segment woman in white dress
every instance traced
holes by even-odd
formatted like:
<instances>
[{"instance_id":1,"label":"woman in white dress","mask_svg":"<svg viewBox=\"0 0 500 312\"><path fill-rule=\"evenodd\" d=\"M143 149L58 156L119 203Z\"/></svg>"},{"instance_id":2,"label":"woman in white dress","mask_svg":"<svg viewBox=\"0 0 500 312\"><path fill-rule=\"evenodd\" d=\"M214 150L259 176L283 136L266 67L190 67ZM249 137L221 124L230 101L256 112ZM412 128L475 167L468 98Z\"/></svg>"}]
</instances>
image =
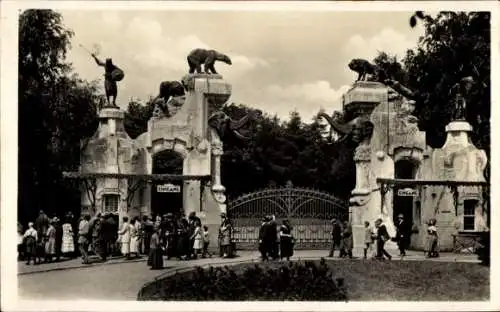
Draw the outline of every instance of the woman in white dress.
<instances>
[{"instance_id":1,"label":"woman in white dress","mask_svg":"<svg viewBox=\"0 0 500 312\"><path fill-rule=\"evenodd\" d=\"M130 226L130 252L129 250L130 256L134 253L134 257L138 257L139 255L138 245L139 239L139 231L137 226L136 225L138 221L137 218L134 218L129 226Z\"/></svg>"},{"instance_id":2,"label":"woman in white dress","mask_svg":"<svg viewBox=\"0 0 500 312\"><path fill-rule=\"evenodd\" d=\"M198 255L201 251L203 248L203 238L201 226L201 222L198 220L196 220L194 233L193 234L191 238L193 240L194 240L193 246L194 252L194 258L196 259Z\"/></svg>"},{"instance_id":3,"label":"woman in white dress","mask_svg":"<svg viewBox=\"0 0 500 312\"><path fill-rule=\"evenodd\" d=\"M121 251L122 255L126 257L126 259L129 259L130 255L130 244L131 240L130 233L130 226L129 222L128 217L123 217L123 221L122 228L118 233L120 235Z\"/></svg>"},{"instance_id":4,"label":"woman in white dress","mask_svg":"<svg viewBox=\"0 0 500 312\"><path fill-rule=\"evenodd\" d=\"M62 245L61 250L63 254L67 256L71 256L73 255L75 250L74 243L74 236L72 227L71 223L67 220L66 221L62 226L63 233L62 240Z\"/></svg>"}]
</instances>

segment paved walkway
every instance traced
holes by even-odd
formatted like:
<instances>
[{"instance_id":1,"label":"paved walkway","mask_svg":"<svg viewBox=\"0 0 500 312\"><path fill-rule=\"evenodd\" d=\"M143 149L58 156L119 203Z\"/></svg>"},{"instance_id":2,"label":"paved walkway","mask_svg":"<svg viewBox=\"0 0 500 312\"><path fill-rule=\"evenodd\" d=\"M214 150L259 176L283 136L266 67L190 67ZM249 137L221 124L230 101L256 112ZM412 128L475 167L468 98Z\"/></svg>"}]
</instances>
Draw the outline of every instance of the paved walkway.
<instances>
[{"instance_id":1,"label":"paved walkway","mask_svg":"<svg viewBox=\"0 0 500 312\"><path fill-rule=\"evenodd\" d=\"M210 258L186 261L171 260L165 261L166 268L162 270L150 270L145 263L146 258L129 261L122 259L112 259L105 263L94 263L90 265L82 265L79 259L70 260L57 263L43 264L35 266L28 266L20 262L18 266L18 282L19 296L24 299L67 300L83 299L98 300L136 300L138 292L144 284L175 270L181 270L196 266L219 265L253 261L259 261L259 252L245 251L238 251L238 257L232 259ZM478 262L476 255L461 255L449 253L443 253L440 258L426 260L428 261L467 262ZM328 254L323 250L296 250L293 259L318 259ZM416 261L425 259L422 252L410 251L408 256L404 260ZM354 255L358 256L362 254L362 250L355 250ZM400 257L393 257L394 261Z\"/></svg>"}]
</instances>

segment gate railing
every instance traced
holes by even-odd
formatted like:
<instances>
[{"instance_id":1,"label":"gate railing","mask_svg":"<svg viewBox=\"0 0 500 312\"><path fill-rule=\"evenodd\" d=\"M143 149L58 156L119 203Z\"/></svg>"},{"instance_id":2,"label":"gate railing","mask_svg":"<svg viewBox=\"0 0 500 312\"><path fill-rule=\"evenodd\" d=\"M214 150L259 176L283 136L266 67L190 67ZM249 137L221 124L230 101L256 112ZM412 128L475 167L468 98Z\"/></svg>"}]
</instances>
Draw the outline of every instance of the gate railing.
<instances>
[{"instance_id":1,"label":"gate railing","mask_svg":"<svg viewBox=\"0 0 500 312\"><path fill-rule=\"evenodd\" d=\"M292 226L292 233L296 240L295 248L299 249L308 248L306 249L324 248L330 243L332 227L330 221L334 217L344 220L348 217L348 202L331 194L312 189L302 188L285 187L285 188L266 189L244 195L228 203L227 213L233 224L234 230L233 237L238 249L257 248L259 232L263 216L274 215L279 226L284 219L289 219Z\"/></svg>"}]
</instances>

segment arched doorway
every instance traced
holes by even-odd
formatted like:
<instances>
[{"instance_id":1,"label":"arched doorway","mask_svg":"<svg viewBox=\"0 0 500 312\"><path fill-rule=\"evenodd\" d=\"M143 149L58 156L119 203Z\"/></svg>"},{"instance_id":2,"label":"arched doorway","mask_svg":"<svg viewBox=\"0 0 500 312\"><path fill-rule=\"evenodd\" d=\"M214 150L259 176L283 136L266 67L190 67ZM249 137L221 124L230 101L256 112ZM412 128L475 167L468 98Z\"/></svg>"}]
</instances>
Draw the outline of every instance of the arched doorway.
<instances>
[{"instance_id":1,"label":"arched doorway","mask_svg":"<svg viewBox=\"0 0 500 312\"><path fill-rule=\"evenodd\" d=\"M413 223L413 210L414 194L415 190L407 188L408 187L394 186L393 207L393 218L395 225L399 214L402 214L407 223L411 226ZM417 169L417 165L413 160L404 159L398 160L395 164L395 179L415 179Z\"/></svg>"},{"instance_id":2,"label":"arched doorway","mask_svg":"<svg viewBox=\"0 0 500 312\"><path fill-rule=\"evenodd\" d=\"M183 213L183 181L155 181L152 183L151 194L151 210L154 215L162 215L168 213L172 213L177 216ZM159 152L153 156L153 174L170 174L183 175L183 157L175 151L167 150L165 151Z\"/></svg>"}]
</instances>

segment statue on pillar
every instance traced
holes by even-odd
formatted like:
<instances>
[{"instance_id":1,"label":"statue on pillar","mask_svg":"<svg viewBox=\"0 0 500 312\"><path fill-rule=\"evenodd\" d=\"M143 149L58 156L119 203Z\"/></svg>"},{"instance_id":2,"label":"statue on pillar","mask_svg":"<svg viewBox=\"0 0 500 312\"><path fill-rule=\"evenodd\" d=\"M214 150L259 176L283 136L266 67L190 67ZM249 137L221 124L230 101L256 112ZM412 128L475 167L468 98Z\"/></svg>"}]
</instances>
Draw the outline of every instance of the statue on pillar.
<instances>
[{"instance_id":1,"label":"statue on pillar","mask_svg":"<svg viewBox=\"0 0 500 312\"><path fill-rule=\"evenodd\" d=\"M94 59L98 66L101 66L105 68L105 91L107 100L107 104L110 106L117 107L116 103L117 91L117 82L120 81L124 78L124 72L113 63L111 58L107 58L105 62L103 62L97 58L97 57L93 52L91 55ZM112 105L110 101L110 97L113 97Z\"/></svg>"},{"instance_id":2,"label":"statue on pillar","mask_svg":"<svg viewBox=\"0 0 500 312\"><path fill-rule=\"evenodd\" d=\"M364 59L354 59L347 65L351 70L357 72L358 74L356 81L369 81L367 75L371 75L371 81L377 81L381 82L387 79L387 73L380 67L374 64L372 64L368 61Z\"/></svg>"},{"instance_id":3,"label":"statue on pillar","mask_svg":"<svg viewBox=\"0 0 500 312\"><path fill-rule=\"evenodd\" d=\"M463 78L450 89L450 95L454 97L454 105L453 120L465 120L466 112L466 100L473 85L474 81L472 77L468 76Z\"/></svg>"},{"instance_id":4,"label":"statue on pillar","mask_svg":"<svg viewBox=\"0 0 500 312\"><path fill-rule=\"evenodd\" d=\"M209 74L218 74L214 67L215 61L220 61L225 63L229 65L232 65L231 59L226 55L215 50L197 49L193 49L189 54L187 58L188 63L189 67L189 73L192 74L196 71L198 74L203 73L200 65L204 64L204 73Z\"/></svg>"}]
</instances>

